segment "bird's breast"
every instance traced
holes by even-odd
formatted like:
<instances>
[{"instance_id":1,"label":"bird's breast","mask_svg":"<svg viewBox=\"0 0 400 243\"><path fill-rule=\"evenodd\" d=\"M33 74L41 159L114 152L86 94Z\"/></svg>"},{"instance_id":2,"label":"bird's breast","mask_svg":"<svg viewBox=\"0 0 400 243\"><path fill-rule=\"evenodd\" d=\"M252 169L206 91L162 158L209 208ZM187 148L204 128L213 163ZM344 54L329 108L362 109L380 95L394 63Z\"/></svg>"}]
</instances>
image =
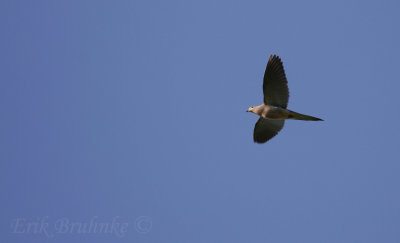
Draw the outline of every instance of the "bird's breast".
<instances>
[{"instance_id":1,"label":"bird's breast","mask_svg":"<svg viewBox=\"0 0 400 243\"><path fill-rule=\"evenodd\" d=\"M287 110L279 107L270 106L266 106L269 107L262 112L262 117L269 119L286 119L288 115L288 114Z\"/></svg>"}]
</instances>

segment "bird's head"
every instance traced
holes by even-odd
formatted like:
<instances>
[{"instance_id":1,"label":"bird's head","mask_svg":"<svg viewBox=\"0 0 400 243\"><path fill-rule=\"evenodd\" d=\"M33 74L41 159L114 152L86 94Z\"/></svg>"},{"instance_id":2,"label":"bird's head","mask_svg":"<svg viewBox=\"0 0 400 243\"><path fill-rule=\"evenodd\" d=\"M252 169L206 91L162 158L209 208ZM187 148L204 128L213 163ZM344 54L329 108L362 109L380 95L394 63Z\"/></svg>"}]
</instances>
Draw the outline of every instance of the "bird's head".
<instances>
[{"instance_id":1,"label":"bird's head","mask_svg":"<svg viewBox=\"0 0 400 243\"><path fill-rule=\"evenodd\" d=\"M256 107L252 106L248 108L247 112L253 112L254 114L254 108Z\"/></svg>"}]
</instances>

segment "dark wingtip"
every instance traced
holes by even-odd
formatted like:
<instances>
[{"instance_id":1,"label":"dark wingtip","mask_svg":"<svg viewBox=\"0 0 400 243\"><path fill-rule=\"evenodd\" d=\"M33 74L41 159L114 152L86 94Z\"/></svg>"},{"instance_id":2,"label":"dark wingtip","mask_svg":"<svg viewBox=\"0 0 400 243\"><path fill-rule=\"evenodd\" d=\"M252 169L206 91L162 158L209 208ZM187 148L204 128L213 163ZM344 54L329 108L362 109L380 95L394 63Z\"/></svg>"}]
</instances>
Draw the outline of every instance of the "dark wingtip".
<instances>
[{"instance_id":1,"label":"dark wingtip","mask_svg":"<svg viewBox=\"0 0 400 243\"><path fill-rule=\"evenodd\" d=\"M279 59L280 61L280 57L279 56L275 54L271 54L269 58L269 60L275 59Z\"/></svg>"}]
</instances>

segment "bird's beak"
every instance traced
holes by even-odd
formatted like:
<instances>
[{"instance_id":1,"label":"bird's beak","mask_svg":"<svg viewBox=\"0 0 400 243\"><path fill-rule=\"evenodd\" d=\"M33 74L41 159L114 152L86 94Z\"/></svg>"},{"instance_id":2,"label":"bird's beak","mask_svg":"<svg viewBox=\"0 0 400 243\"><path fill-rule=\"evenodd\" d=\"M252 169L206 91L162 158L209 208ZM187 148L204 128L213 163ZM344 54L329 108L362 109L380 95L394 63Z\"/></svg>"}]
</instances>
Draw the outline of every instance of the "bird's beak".
<instances>
[{"instance_id":1,"label":"bird's beak","mask_svg":"<svg viewBox=\"0 0 400 243\"><path fill-rule=\"evenodd\" d=\"M246 110L246 112L249 112L249 110Z\"/></svg>"}]
</instances>

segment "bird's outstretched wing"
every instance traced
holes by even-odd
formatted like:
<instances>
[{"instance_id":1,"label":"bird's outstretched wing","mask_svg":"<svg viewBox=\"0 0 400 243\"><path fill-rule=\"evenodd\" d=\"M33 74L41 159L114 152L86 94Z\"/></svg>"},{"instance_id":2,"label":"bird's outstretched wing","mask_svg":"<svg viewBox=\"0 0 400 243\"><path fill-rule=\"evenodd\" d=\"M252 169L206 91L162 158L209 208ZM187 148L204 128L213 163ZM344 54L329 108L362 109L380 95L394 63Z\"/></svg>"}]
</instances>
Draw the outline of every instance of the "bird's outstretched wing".
<instances>
[{"instance_id":1,"label":"bird's outstretched wing","mask_svg":"<svg viewBox=\"0 0 400 243\"><path fill-rule=\"evenodd\" d=\"M279 56L271 55L267 64L264 76L263 87L264 99L264 103L268 105L277 106L282 108L286 108L288 103L289 96L289 92L288 88L287 81L284 69L283 64Z\"/></svg>"},{"instance_id":2,"label":"bird's outstretched wing","mask_svg":"<svg viewBox=\"0 0 400 243\"><path fill-rule=\"evenodd\" d=\"M271 139L273 137L278 134L279 131L283 128L284 124L284 120L275 120L267 119L260 117L256 124L255 125L253 137L254 138L254 142L259 143L264 143Z\"/></svg>"}]
</instances>

